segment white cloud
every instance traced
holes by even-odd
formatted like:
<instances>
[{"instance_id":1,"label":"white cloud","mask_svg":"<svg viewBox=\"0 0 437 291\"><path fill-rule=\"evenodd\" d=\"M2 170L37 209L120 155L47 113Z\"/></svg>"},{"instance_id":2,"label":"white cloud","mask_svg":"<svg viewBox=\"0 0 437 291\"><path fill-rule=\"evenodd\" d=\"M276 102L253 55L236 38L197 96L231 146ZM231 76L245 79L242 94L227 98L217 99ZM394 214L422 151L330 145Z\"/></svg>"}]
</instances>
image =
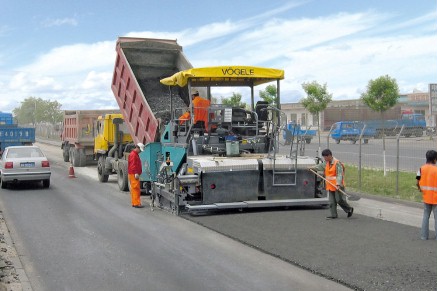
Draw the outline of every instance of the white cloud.
<instances>
[{"instance_id":1,"label":"white cloud","mask_svg":"<svg viewBox=\"0 0 437 291\"><path fill-rule=\"evenodd\" d=\"M109 103L112 108L117 104L112 102L114 99L110 87L112 75L112 71L115 61L115 41L108 41L91 44L78 44L60 47L53 49L47 53L38 57L34 62L28 65L17 69L12 75L7 82L3 81L7 86L0 88L0 96L14 95L18 99L23 100L28 97L33 96L45 99L56 100L63 105L63 109L90 108L96 106L107 107ZM11 102L7 102L5 106L16 106ZM94 102L94 99L102 99L107 101Z\"/></svg>"},{"instance_id":2,"label":"white cloud","mask_svg":"<svg viewBox=\"0 0 437 291\"><path fill-rule=\"evenodd\" d=\"M293 8L293 4L258 16L236 21L228 20L208 24L204 26L173 32L130 32L125 36L140 37L177 39L191 63L196 67L222 65L248 65L274 67L285 70L285 79L281 84L283 102L297 101L303 96L302 83L315 80L321 83L327 83L328 89L336 99L358 98L366 86L369 80L387 74L397 79L402 93L409 92L416 88L427 92L428 82L435 82L434 73L437 62L435 51L437 44L435 25L431 24L435 18L436 12L399 23L397 15L376 13L372 11L351 14L343 13L316 18L284 19L279 17L281 11ZM33 63L0 75L0 108L9 108L14 105L11 96L23 100L31 95L58 101L63 105L63 109L84 109L113 108L117 106L110 88L113 68L115 60L115 41L104 41L91 44L79 44L57 47L38 57ZM226 97L237 89L221 89L216 91L216 95Z\"/></svg>"},{"instance_id":3,"label":"white cloud","mask_svg":"<svg viewBox=\"0 0 437 291\"><path fill-rule=\"evenodd\" d=\"M61 19L47 19L42 22L42 26L45 27L49 27L67 25L76 26L78 25L78 21L74 18L63 18Z\"/></svg>"}]
</instances>

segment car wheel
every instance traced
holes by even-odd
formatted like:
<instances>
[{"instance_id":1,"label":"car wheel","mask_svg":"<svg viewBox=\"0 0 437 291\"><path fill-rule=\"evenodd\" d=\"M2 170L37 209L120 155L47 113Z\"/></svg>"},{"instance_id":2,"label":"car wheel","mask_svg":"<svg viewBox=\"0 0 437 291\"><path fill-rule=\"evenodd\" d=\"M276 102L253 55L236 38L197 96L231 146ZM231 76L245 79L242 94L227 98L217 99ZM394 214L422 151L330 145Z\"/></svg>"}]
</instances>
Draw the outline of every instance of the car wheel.
<instances>
[{"instance_id":1,"label":"car wheel","mask_svg":"<svg viewBox=\"0 0 437 291\"><path fill-rule=\"evenodd\" d=\"M98 174L98 178L100 182L104 182L103 183L108 181L109 175L106 174L105 165L105 158L104 156L100 156L98 160L97 168Z\"/></svg>"},{"instance_id":2,"label":"car wheel","mask_svg":"<svg viewBox=\"0 0 437 291\"><path fill-rule=\"evenodd\" d=\"M128 191L129 188L128 183L128 182L127 163L120 163L118 173L118 182L119 190L122 191Z\"/></svg>"},{"instance_id":3,"label":"car wheel","mask_svg":"<svg viewBox=\"0 0 437 291\"><path fill-rule=\"evenodd\" d=\"M50 179L46 179L42 181L43 187L44 188L49 188L50 186Z\"/></svg>"},{"instance_id":4,"label":"car wheel","mask_svg":"<svg viewBox=\"0 0 437 291\"><path fill-rule=\"evenodd\" d=\"M0 178L1 189L6 189L7 187L7 183L3 181L4 180Z\"/></svg>"}]
</instances>

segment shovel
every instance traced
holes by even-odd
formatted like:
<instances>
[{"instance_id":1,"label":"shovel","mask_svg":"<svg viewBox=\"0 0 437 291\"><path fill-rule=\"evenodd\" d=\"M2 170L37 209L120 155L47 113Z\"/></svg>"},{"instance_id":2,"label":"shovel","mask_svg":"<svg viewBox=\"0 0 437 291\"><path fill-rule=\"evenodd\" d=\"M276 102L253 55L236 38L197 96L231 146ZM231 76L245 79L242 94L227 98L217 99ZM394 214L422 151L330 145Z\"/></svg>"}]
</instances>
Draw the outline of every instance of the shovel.
<instances>
[{"instance_id":1,"label":"shovel","mask_svg":"<svg viewBox=\"0 0 437 291\"><path fill-rule=\"evenodd\" d=\"M361 199L361 197L357 195L354 195L346 193L346 192L339 188L337 188L339 192L340 191L343 194L351 201L357 201ZM332 183L326 179L326 178L319 174L315 171L312 169L308 169L316 175L321 178L326 182L330 184L335 187L338 187Z\"/></svg>"}]
</instances>

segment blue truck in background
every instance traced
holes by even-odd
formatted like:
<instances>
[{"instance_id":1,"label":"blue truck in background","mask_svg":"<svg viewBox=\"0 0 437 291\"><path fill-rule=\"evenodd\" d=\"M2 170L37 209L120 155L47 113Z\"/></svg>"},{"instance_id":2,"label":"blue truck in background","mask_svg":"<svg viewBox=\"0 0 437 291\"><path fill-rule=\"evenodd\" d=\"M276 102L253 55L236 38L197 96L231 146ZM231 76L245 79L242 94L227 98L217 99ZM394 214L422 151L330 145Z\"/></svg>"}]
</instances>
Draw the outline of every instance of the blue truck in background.
<instances>
[{"instance_id":1,"label":"blue truck in background","mask_svg":"<svg viewBox=\"0 0 437 291\"><path fill-rule=\"evenodd\" d=\"M350 141L355 144L358 140L365 124L365 129L362 136L364 143L367 143L370 138L381 138L384 132L386 136L394 136L400 133L401 128L403 127L402 136L409 137L413 136L417 137L421 137L426 129L426 122L423 114L412 113L410 114L402 114L400 119L394 120L379 120L357 121L341 121L334 124L330 132L331 139L334 139L337 144L341 141Z\"/></svg>"},{"instance_id":2,"label":"blue truck in background","mask_svg":"<svg viewBox=\"0 0 437 291\"><path fill-rule=\"evenodd\" d=\"M12 114L8 113L0 112L0 155L2 154L5 148L9 146L24 145L32 145L35 141L35 128L31 127L19 127L17 123L15 123Z\"/></svg>"},{"instance_id":3,"label":"blue truck in background","mask_svg":"<svg viewBox=\"0 0 437 291\"><path fill-rule=\"evenodd\" d=\"M313 137L315 137L317 132L316 130L307 129L303 129L300 124L298 124L294 122L288 122L286 127L284 131L283 132L283 136L286 145L290 144L293 138L300 138L298 139L303 140L308 144L310 144Z\"/></svg>"}]
</instances>

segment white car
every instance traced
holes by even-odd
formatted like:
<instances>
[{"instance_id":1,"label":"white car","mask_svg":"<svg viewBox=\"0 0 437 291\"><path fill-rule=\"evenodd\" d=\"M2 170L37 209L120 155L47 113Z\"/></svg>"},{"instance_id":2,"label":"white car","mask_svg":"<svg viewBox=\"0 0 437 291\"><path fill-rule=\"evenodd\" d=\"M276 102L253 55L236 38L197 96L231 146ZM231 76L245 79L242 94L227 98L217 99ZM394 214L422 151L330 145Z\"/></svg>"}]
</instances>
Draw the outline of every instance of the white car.
<instances>
[{"instance_id":1,"label":"white car","mask_svg":"<svg viewBox=\"0 0 437 291\"><path fill-rule=\"evenodd\" d=\"M39 147L35 146L11 146L5 148L5 149L0 160L0 184L2 189L6 189L9 184L25 181L41 181L44 188L50 187L50 182L51 170L49 161Z\"/></svg>"}]
</instances>

